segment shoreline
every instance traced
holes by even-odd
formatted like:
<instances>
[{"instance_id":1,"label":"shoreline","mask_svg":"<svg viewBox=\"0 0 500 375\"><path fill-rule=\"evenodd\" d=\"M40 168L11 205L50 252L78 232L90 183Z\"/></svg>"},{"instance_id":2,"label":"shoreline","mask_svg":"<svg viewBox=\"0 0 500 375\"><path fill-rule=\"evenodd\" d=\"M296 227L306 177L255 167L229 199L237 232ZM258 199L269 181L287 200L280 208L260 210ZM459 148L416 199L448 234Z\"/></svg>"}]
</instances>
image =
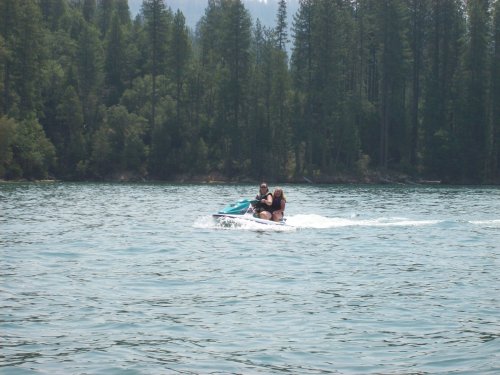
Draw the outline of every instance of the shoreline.
<instances>
[{"instance_id":1,"label":"shoreline","mask_svg":"<svg viewBox=\"0 0 500 375\"><path fill-rule=\"evenodd\" d=\"M245 175L229 176L216 172L197 174L184 173L175 175L165 179L158 179L128 171L111 174L102 178L92 178L79 180L75 179L59 179L52 176L44 179L29 179L23 178L10 180L0 179L0 183L41 183L74 182L113 183L161 183L184 184L258 184L263 181L273 184L306 184L357 185L422 185L426 186L433 185L478 186L500 186L500 178L483 183L472 181L455 181L440 179L430 179L419 176L414 176L400 172L388 170L368 170L363 173L347 173L327 174L305 175L280 179L269 176L259 179Z\"/></svg>"},{"instance_id":2,"label":"shoreline","mask_svg":"<svg viewBox=\"0 0 500 375\"><path fill-rule=\"evenodd\" d=\"M126 180L0 180L0 184L44 184L69 183L79 183L130 184L170 184L187 185L191 184L210 185L241 185L245 184L252 185L261 183L257 180L251 181L247 181L227 180L229 181L217 180L204 181L196 180L146 180L140 181ZM408 181L404 182L392 181L372 181L368 182L362 181L354 181L344 182L334 181L332 182L328 181L314 182L310 183L305 181L284 181L264 180L273 185L336 185L368 185L409 186L471 186L475 187L488 186L500 187L500 183L444 183L440 181L426 180Z\"/></svg>"}]
</instances>

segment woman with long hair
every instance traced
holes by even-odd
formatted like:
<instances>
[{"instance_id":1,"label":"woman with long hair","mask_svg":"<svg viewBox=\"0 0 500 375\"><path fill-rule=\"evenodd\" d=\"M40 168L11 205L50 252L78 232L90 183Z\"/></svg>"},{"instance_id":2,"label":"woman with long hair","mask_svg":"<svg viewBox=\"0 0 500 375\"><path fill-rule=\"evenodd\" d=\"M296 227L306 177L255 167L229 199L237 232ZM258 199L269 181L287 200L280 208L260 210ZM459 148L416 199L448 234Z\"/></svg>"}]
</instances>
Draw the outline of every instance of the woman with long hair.
<instances>
[{"instance_id":1,"label":"woman with long hair","mask_svg":"<svg viewBox=\"0 0 500 375\"><path fill-rule=\"evenodd\" d=\"M273 199L271 207L272 216L272 220L275 221L279 221L283 220L284 212L286 204L286 197L284 193L282 188L279 187L274 190L273 195Z\"/></svg>"}]
</instances>

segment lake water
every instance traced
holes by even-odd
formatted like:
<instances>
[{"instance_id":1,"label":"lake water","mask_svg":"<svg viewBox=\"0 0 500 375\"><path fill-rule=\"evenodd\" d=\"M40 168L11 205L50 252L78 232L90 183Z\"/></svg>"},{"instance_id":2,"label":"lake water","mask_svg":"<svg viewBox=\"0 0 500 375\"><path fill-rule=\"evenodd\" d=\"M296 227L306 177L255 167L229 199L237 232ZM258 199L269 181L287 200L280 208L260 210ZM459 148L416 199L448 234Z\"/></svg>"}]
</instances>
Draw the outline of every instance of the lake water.
<instances>
[{"instance_id":1,"label":"lake water","mask_svg":"<svg viewBox=\"0 0 500 375\"><path fill-rule=\"evenodd\" d=\"M499 374L500 370L500 188L490 187L286 185L288 227L269 228L257 224L224 226L213 221L211 215L229 202L256 196L258 185L92 184L0 184L0 374L363 374Z\"/></svg>"}]
</instances>

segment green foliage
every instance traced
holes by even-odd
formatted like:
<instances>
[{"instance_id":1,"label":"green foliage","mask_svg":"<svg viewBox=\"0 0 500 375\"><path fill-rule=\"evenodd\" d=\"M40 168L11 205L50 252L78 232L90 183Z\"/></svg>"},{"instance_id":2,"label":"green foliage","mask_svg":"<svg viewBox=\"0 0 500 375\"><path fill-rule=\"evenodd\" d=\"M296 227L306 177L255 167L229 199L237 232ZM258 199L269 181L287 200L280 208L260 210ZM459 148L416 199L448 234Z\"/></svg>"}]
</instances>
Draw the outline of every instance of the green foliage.
<instances>
[{"instance_id":1,"label":"green foliage","mask_svg":"<svg viewBox=\"0 0 500 375\"><path fill-rule=\"evenodd\" d=\"M14 172L15 168L13 165L13 152L12 148L14 144L16 135L17 124L14 120L4 116L0 118L0 178L4 178L10 175L14 175L17 173Z\"/></svg>"},{"instance_id":2,"label":"green foliage","mask_svg":"<svg viewBox=\"0 0 500 375\"><path fill-rule=\"evenodd\" d=\"M2 103L0 107L3 113L16 117L26 117L29 113L40 111L41 101L40 87L41 75L41 69L45 60L44 31L42 24L42 18L40 9L37 3L30 1L24 1L20 2L8 0L1 0L0 5L1 23L0 32L2 39L0 45L1 50L2 67L1 71L3 76L2 95Z\"/></svg>"},{"instance_id":3,"label":"green foliage","mask_svg":"<svg viewBox=\"0 0 500 375\"><path fill-rule=\"evenodd\" d=\"M500 169L500 1L496 1L493 10L494 17L493 22L493 35L494 47L492 61L491 97L491 151L491 161L488 165L487 173L489 174L489 179L499 181L500 177L498 172Z\"/></svg>"},{"instance_id":4,"label":"green foliage","mask_svg":"<svg viewBox=\"0 0 500 375\"><path fill-rule=\"evenodd\" d=\"M244 130L248 125L248 95L250 64L251 21L249 13L244 7L242 1L221 0L209 2L204 18L200 21L199 32L201 33L200 42L202 64L201 71L204 86L207 118L207 139L210 145L210 158L215 162L222 165L221 170L229 175L242 173L240 168L242 161L246 159L243 142Z\"/></svg>"},{"instance_id":5,"label":"green foliage","mask_svg":"<svg viewBox=\"0 0 500 375\"><path fill-rule=\"evenodd\" d=\"M459 93L463 92L462 83L464 79L460 58L464 52L462 43L465 30L464 21L459 2L451 1L433 2L430 10L427 42L425 46L425 60L426 66L424 80L422 133L423 131L422 147L423 158L422 165L426 174L432 178L441 178L447 180L458 178L456 165L459 164L458 158L459 150L457 134L459 116L459 110L461 106Z\"/></svg>"},{"instance_id":6,"label":"green foliage","mask_svg":"<svg viewBox=\"0 0 500 375\"><path fill-rule=\"evenodd\" d=\"M280 50L284 51L288 42L289 42L288 38L287 23L287 13L286 0L279 0L278 5L278 10L276 20L275 37L276 41L276 45Z\"/></svg>"},{"instance_id":7,"label":"green foliage","mask_svg":"<svg viewBox=\"0 0 500 375\"><path fill-rule=\"evenodd\" d=\"M47 178L50 168L54 165L55 159L55 148L45 135L42 126L33 118L31 118L18 122L5 116L0 119L0 178L13 178L42 179Z\"/></svg>"},{"instance_id":8,"label":"green foliage","mask_svg":"<svg viewBox=\"0 0 500 375\"><path fill-rule=\"evenodd\" d=\"M466 50L464 62L464 101L461 109L462 113L458 131L457 140L462 151L459 158L462 165L459 177L464 182L484 180L487 172L486 167L487 156L490 151L489 139L491 139L491 134L489 129L488 110L487 106L489 69L489 1L483 0L478 0L467 3L469 42Z\"/></svg>"},{"instance_id":9,"label":"green foliage","mask_svg":"<svg viewBox=\"0 0 500 375\"><path fill-rule=\"evenodd\" d=\"M59 168L64 177L74 179L78 177L74 171L79 162L85 159L87 150L84 132L84 117L82 105L78 96L75 90L72 86L68 86L65 91L59 103L56 108L56 115L57 127L54 134L55 138L59 157Z\"/></svg>"},{"instance_id":10,"label":"green foliage","mask_svg":"<svg viewBox=\"0 0 500 375\"><path fill-rule=\"evenodd\" d=\"M127 81L129 64L127 52L127 43L124 29L120 22L118 14L114 13L111 20L111 24L107 30L105 45L106 46L105 55L105 82L107 90L107 105L113 105L118 103L120 98L123 93L126 82Z\"/></svg>"},{"instance_id":11,"label":"green foliage","mask_svg":"<svg viewBox=\"0 0 500 375\"><path fill-rule=\"evenodd\" d=\"M95 133L92 141L91 164L91 171L96 177L105 178L116 172L120 173L125 172L140 176L145 173L144 164L146 160L147 153L147 149L143 141L144 132L146 120L139 116L129 113L125 107L119 105L108 108L105 114L104 123L102 127Z\"/></svg>"},{"instance_id":12,"label":"green foliage","mask_svg":"<svg viewBox=\"0 0 500 375\"><path fill-rule=\"evenodd\" d=\"M40 0L40 6L44 22L46 26L50 31L54 32L63 26L63 18L67 10L67 2L64 0Z\"/></svg>"},{"instance_id":13,"label":"green foliage","mask_svg":"<svg viewBox=\"0 0 500 375\"><path fill-rule=\"evenodd\" d=\"M48 0L30 1L0 0L0 178L22 178L105 179L118 177L169 179L179 175L221 173L230 176L277 180L349 173L369 173L371 168L392 169L452 182L491 182L500 181L500 62L499 1L427 0L300 0L289 34L287 24L287 1L279 0L275 26L263 27L257 19L254 24L242 0L210 0L196 30L189 30L181 11L172 12L166 0L144 0L140 14L132 22L127 0ZM290 41L293 49L289 60L287 45Z\"/></svg>"}]
</instances>

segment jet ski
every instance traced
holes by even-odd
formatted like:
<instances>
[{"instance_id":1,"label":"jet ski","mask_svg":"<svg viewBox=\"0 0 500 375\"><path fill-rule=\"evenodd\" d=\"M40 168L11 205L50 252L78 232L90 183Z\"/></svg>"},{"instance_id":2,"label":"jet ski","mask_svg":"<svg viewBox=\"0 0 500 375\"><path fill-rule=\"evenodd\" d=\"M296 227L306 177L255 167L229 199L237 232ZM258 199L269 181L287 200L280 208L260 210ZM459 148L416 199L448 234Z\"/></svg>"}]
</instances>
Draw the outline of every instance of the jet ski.
<instances>
[{"instance_id":1,"label":"jet ski","mask_svg":"<svg viewBox=\"0 0 500 375\"><path fill-rule=\"evenodd\" d=\"M255 200L242 199L230 204L221 210L217 213L212 215L215 219L220 220L233 220L235 221L240 220L249 221L265 225L276 225L281 226L286 225L286 218L280 221L276 221L261 219L255 211L253 205L258 202Z\"/></svg>"}]
</instances>

